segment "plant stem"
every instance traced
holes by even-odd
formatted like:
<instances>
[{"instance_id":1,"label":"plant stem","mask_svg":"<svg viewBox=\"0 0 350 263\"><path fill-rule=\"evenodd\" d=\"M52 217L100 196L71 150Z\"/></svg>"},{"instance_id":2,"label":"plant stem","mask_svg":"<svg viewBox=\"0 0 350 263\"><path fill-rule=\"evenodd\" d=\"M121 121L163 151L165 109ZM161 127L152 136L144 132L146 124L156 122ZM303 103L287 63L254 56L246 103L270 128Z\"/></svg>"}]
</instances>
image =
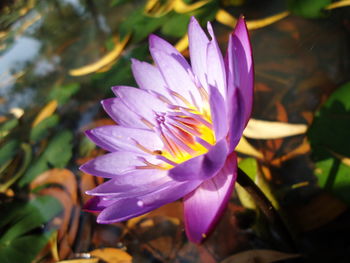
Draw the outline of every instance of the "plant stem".
<instances>
[{"instance_id":1,"label":"plant stem","mask_svg":"<svg viewBox=\"0 0 350 263\"><path fill-rule=\"evenodd\" d=\"M283 238L288 246L289 246L291 250L296 251L296 246L294 240L291 235L279 214L273 206L272 204L262 191L244 171L238 168L237 175L237 183L241 185L251 196L256 204L262 212L266 217L271 225L273 225L278 232L281 238Z\"/></svg>"}]
</instances>

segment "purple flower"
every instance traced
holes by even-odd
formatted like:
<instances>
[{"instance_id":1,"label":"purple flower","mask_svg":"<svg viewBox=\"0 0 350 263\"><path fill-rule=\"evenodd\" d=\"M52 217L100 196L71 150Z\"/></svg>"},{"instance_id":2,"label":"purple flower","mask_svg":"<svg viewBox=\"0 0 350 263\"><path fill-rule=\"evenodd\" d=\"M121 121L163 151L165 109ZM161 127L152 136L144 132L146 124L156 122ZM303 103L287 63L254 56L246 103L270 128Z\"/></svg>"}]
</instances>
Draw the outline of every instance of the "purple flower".
<instances>
[{"instance_id":1,"label":"purple flower","mask_svg":"<svg viewBox=\"0 0 350 263\"><path fill-rule=\"evenodd\" d=\"M251 114L253 95L253 64L248 32L243 18L240 18L234 32L230 34L226 57L223 58L210 22L207 26L210 37L209 39L196 20L192 17L188 31L191 66L186 60L174 47L164 40L154 35L149 36L150 51L156 66L132 59L132 71L139 88L120 86L111 88L117 97L102 101L103 108L117 124L93 129L86 132L87 136L97 145L110 152L83 165L80 170L93 175L108 178L106 182L86 193L94 196L86 205L86 210L100 213L97 218L98 223L110 223L126 220L140 215L183 197L186 233L192 242L201 242L211 230L218 220L229 200L236 179L237 161L234 151Z\"/></svg>"}]
</instances>

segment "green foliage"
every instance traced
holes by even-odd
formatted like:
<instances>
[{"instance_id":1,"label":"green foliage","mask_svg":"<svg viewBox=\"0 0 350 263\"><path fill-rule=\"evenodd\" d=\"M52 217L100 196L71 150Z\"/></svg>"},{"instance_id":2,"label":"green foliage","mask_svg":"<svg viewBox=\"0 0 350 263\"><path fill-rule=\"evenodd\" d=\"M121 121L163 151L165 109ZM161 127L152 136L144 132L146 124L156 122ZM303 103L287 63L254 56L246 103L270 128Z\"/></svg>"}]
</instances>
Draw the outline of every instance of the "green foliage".
<instances>
[{"instance_id":1,"label":"green foliage","mask_svg":"<svg viewBox=\"0 0 350 263\"><path fill-rule=\"evenodd\" d=\"M9 132L17 126L19 122L18 121L16 118L12 118L14 119L11 119L7 121L1 125L0 126L0 139L4 138Z\"/></svg>"},{"instance_id":2,"label":"green foliage","mask_svg":"<svg viewBox=\"0 0 350 263\"><path fill-rule=\"evenodd\" d=\"M35 177L52 167L63 168L67 165L72 156L72 142L73 136L71 132L67 130L65 130L56 135L49 143L45 150L42 154L27 171L24 175L19 182L19 186L22 187L27 184L31 182Z\"/></svg>"},{"instance_id":3,"label":"green foliage","mask_svg":"<svg viewBox=\"0 0 350 263\"><path fill-rule=\"evenodd\" d=\"M32 129L30 133L30 141L34 142L38 142L38 141L43 139L47 137L49 133L49 129L55 127L59 122L59 118L57 114L54 114L46 118L37 125L34 127Z\"/></svg>"},{"instance_id":4,"label":"green foliage","mask_svg":"<svg viewBox=\"0 0 350 263\"><path fill-rule=\"evenodd\" d=\"M0 254L1 262L22 262L24 263L32 261L40 251L47 243L52 232L45 229L45 224L49 221L62 210L60 203L55 198L48 196L43 196L26 203L20 202L14 202L6 204L2 206L2 214L6 214L6 217L2 217L0 223L0 230L2 234L0 238Z\"/></svg>"},{"instance_id":5,"label":"green foliage","mask_svg":"<svg viewBox=\"0 0 350 263\"><path fill-rule=\"evenodd\" d=\"M167 15L157 18L150 17L145 15L143 7L138 9L131 14L120 26L120 32L122 37L130 33L133 35L132 42L139 42L147 37L147 36L155 31L163 25L168 19Z\"/></svg>"},{"instance_id":6,"label":"green foliage","mask_svg":"<svg viewBox=\"0 0 350 263\"><path fill-rule=\"evenodd\" d=\"M310 18L316 18L322 16L322 9L331 3L331 0L289 0L288 3L288 7L290 11L294 14L305 17Z\"/></svg>"},{"instance_id":7,"label":"green foliage","mask_svg":"<svg viewBox=\"0 0 350 263\"><path fill-rule=\"evenodd\" d=\"M330 158L316 163L316 167L315 174L317 176L319 185L323 188L331 192L338 197L349 204L350 204L350 167L342 163L339 159L335 158Z\"/></svg>"},{"instance_id":8,"label":"green foliage","mask_svg":"<svg viewBox=\"0 0 350 263\"><path fill-rule=\"evenodd\" d=\"M13 156L17 153L19 145L19 142L16 140L14 139L7 142L3 145L1 146L0 151L0 167L2 166L13 158Z\"/></svg>"},{"instance_id":9,"label":"green foliage","mask_svg":"<svg viewBox=\"0 0 350 263\"><path fill-rule=\"evenodd\" d=\"M350 122L350 83L346 83L335 91L329 98L316 115L313 123L309 130L308 135L312 149L312 156L317 161L316 166L315 174L321 187L332 192L350 204L350 167L342 163L341 158L350 158L350 142L349 138Z\"/></svg>"},{"instance_id":10,"label":"green foliage","mask_svg":"<svg viewBox=\"0 0 350 263\"><path fill-rule=\"evenodd\" d=\"M345 84L334 92L316 115L314 120L308 132L308 137L312 146L313 156L316 160L322 160L334 156L334 153L349 157L350 157L350 142L349 138L350 124L350 83Z\"/></svg>"},{"instance_id":11,"label":"green foliage","mask_svg":"<svg viewBox=\"0 0 350 263\"><path fill-rule=\"evenodd\" d=\"M173 13L161 28L161 32L165 35L179 38L184 36L187 32L187 29L190 18L191 17L185 14L179 14Z\"/></svg>"},{"instance_id":12,"label":"green foliage","mask_svg":"<svg viewBox=\"0 0 350 263\"><path fill-rule=\"evenodd\" d=\"M56 100L60 106L68 102L69 99L76 93L77 93L80 87L81 86L77 83L73 83L69 84L61 86L54 86L49 96L49 100Z\"/></svg>"}]
</instances>

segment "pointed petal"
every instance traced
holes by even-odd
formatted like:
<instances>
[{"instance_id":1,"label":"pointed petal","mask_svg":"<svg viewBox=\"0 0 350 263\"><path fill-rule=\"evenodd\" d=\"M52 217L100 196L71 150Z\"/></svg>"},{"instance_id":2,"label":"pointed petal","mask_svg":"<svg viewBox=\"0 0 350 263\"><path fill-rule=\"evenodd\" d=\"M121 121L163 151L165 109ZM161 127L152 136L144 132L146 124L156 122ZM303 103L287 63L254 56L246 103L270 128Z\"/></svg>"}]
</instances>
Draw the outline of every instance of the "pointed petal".
<instances>
[{"instance_id":1,"label":"pointed petal","mask_svg":"<svg viewBox=\"0 0 350 263\"><path fill-rule=\"evenodd\" d=\"M193 17L191 17L188 30L189 46L189 50L192 68L194 73L198 78L201 84L204 89L208 90L207 83L207 47L209 42L208 38L196 19Z\"/></svg>"},{"instance_id":2,"label":"pointed petal","mask_svg":"<svg viewBox=\"0 0 350 263\"><path fill-rule=\"evenodd\" d=\"M166 84L158 68L146 62L142 62L135 59L132 59L132 71L135 79L138 85L141 89L150 90L162 95L171 101L172 99L167 90Z\"/></svg>"},{"instance_id":3,"label":"pointed petal","mask_svg":"<svg viewBox=\"0 0 350 263\"><path fill-rule=\"evenodd\" d=\"M153 50L158 50L163 52L174 58L185 70L190 70L190 67L187 61L179 51L173 46L165 40L155 35L151 34L149 37L149 43L150 51L152 55L153 59Z\"/></svg>"},{"instance_id":4,"label":"pointed petal","mask_svg":"<svg viewBox=\"0 0 350 263\"><path fill-rule=\"evenodd\" d=\"M102 197L96 196L95 196L90 199L84 204L83 210L87 212L100 212L107 207L113 204L116 200L108 199Z\"/></svg>"},{"instance_id":5,"label":"pointed petal","mask_svg":"<svg viewBox=\"0 0 350 263\"><path fill-rule=\"evenodd\" d=\"M230 35L226 59L226 63L228 86L228 97L227 101L229 109L228 112L233 114L229 118L235 118L231 122L236 125L235 128L238 133L242 132L251 115L253 99L253 91L254 73L252 55L248 32L244 19L240 17L234 32ZM239 101L240 106L236 106L237 101ZM231 141L237 141L232 139Z\"/></svg>"},{"instance_id":6,"label":"pointed petal","mask_svg":"<svg viewBox=\"0 0 350 263\"><path fill-rule=\"evenodd\" d=\"M154 191L165 184L173 181L167 174L169 173L165 170L155 169L149 169L145 170L136 170L122 175L118 175L91 190L85 192L89 195L100 196L109 196L115 198L128 198L143 195L148 193Z\"/></svg>"},{"instance_id":7,"label":"pointed petal","mask_svg":"<svg viewBox=\"0 0 350 263\"><path fill-rule=\"evenodd\" d=\"M227 205L231 195L236 178L237 164L237 160L234 152L227 160L224 166L216 176L204 182L194 191L185 197L184 202L185 226L186 232L188 237L192 242L199 243L208 235L220 218Z\"/></svg>"},{"instance_id":8,"label":"pointed petal","mask_svg":"<svg viewBox=\"0 0 350 263\"><path fill-rule=\"evenodd\" d=\"M225 162L227 155L228 150L225 137L211 148L206 154L195 157L178 165L169 171L169 176L178 181L197 180L204 180L208 179L212 177L221 169Z\"/></svg>"},{"instance_id":9,"label":"pointed petal","mask_svg":"<svg viewBox=\"0 0 350 263\"><path fill-rule=\"evenodd\" d=\"M160 50L152 49L152 55L158 67L170 90L175 92L185 98L189 103L198 107L202 104L202 100L199 92L194 82L194 79L190 77L189 72L184 69L176 59L172 56Z\"/></svg>"},{"instance_id":10,"label":"pointed petal","mask_svg":"<svg viewBox=\"0 0 350 263\"><path fill-rule=\"evenodd\" d=\"M141 129L129 128L121 126L112 125L108 126L104 126L89 130L85 132L89 139L102 148L106 150L111 152L120 151L128 151L132 152L145 153L145 151L140 147L141 145L148 150L152 152L163 148L163 143L156 134L152 131Z\"/></svg>"},{"instance_id":11,"label":"pointed petal","mask_svg":"<svg viewBox=\"0 0 350 263\"><path fill-rule=\"evenodd\" d=\"M167 105L162 101L144 90L139 89L131 87L123 86L116 86L111 89L117 96L122 99L123 103L135 113L142 118L144 118L153 124L156 124L156 117L155 112L166 112L168 109Z\"/></svg>"},{"instance_id":12,"label":"pointed petal","mask_svg":"<svg viewBox=\"0 0 350 263\"><path fill-rule=\"evenodd\" d=\"M112 205L103 210L96 220L100 223L109 223L123 221L133 217L141 215L157 208L168 203L175 201L192 191L202 182L198 181L180 182L172 181L165 185L165 187L161 187L150 193L142 196L135 197L124 199L120 199Z\"/></svg>"},{"instance_id":13,"label":"pointed petal","mask_svg":"<svg viewBox=\"0 0 350 263\"><path fill-rule=\"evenodd\" d=\"M149 155L142 155L130 152L114 152L107 154L103 155L91 160L80 167L82 171L93 175L108 178L112 178L117 175L125 174L129 172L134 171L137 167L141 166L145 166L144 160L146 159L147 161L155 164L161 162L154 157Z\"/></svg>"},{"instance_id":14,"label":"pointed petal","mask_svg":"<svg viewBox=\"0 0 350 263\"><path fill-rule=\"evenodd\" d=\"M126 127L135 128L140 128L147 129L148 127L142 122L140 117L135 113L128 108L122 101L120 98L112 98L101 101L101 103L106 113L118 124Z\"/></svg>"},{"instance_id":15,"label":"pointed petal","mask_svg":"<svg viewBox=\"0 0 350 263\"><path fill-rule=\"evenodd\" d=\"M228 131L228 126L226 110L226 105L224 99L220 93L217 88L210 85L209 88L210 95L209 98L210 109L215 133L215 137L217 141L219 141L227 135Z\"/></svg>"},{"instance_id":16,"label":"pointed petal","mask_svg":"<svg viewBox=\"0 0 350 263\"><path fill-rule=\"evenodd\" d=\"M220 92L225 101L227 96L226 77L226 71L222 54L215 36L210 22L208 22L208 31L211 35L212 39L208 45L207 52L207 63L208 81L209 85L216 87Z\"/></svg>"}]
</instances>

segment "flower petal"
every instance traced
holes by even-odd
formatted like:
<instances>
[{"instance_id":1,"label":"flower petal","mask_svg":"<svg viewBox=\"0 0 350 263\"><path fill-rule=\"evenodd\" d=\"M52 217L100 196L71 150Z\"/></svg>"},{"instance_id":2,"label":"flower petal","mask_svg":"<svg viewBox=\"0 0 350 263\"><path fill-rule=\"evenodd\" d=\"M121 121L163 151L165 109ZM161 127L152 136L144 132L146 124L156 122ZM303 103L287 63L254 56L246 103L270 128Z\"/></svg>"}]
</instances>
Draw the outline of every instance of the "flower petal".
<instances>
[{"instance_id":1,"label":"flower petal","mask_svg":"<svg viewBox=\"0 0 350 263\"><path fill-rule=\"evenodd\" d=\"M172 100L172 98L169 94L167 90L167 86L158 68L146 62L142 62L135 59L132 59L132 71L135 79L138 85L141 89L150 90L162 95L167 98L167 99Z\"/></svg>"},{"instance_id":2,"label":"flower petal","mask_svg":"<svg viewBox=\"0 0 350 263\"><path fill-rule=\"evenodd\" d=\"M169 182L169 181L173 181L167 174L169 173L165 170L155 169L149 169L147 170L136 170L122 175L118 175L91 190L86 191L87 194L97 196L109 196L115 198L122 198L138 196L148 193Z\"/></svg>"},{"instance_id":3,"label":"flower petal","mask_svg":"<svg viewBox=\"0 0 350 263\"><path fill-rule=\"evenodd\" d=\"M165 40L155 35L151 34L149 37L149 46L153 59L153 50L159 50L167 54L172 57L186 70L190 70L190 67L187 61L179 51L173 46Z\"/></svg>"},{"instance_id":4,"label":"flower petal","mask_svg":"<svg viewBox=\"0 0 350 263\"><path fill-rule=\"evenodd\" d=\"M228 107L228 112L233 114L228 118L236 120L231 120L231 123L236 125L230 129L237 131L230 136L240 136L251 115L253 98L253 89L254 73L251 47L247 28L244 19L240 17L234 32L230 35L226 59L226 63L228 90L228 96L227 103ZM231 143L238 140L231 139ZM231 150L234 146L230 145ZM239 105L236 104L238 100Z\"/></svg>"},{"instance_id":5,"label":"flower petal","mask_svg":"<svg viewBox=\"0 0 350 263\"><path fill-rule=\"evenodd\" d=\"M200 181L196 181L182 182L170 181L165 187L152 191L148 194L143 196L134 197L125 199L120 199L112 205L103 210L97 219L98 223L109 223L123 221L133 217L141 215L157 208L170 202L175 201L192 191L202 182Z\"/></svg>"},{"instance_id":6,"label":"flower petal","mask_svg":"<svg viewBox=\"0 0 350 263\"><path fill-rule=\"evenodd\" d=\"M112 88L112 89L115 94L120 98L121 98L125 105L142 118L146 119L148 121L153 124L156 124L156 116L155 112L166 112L168 109L167 104L162 101L144 90L126 86L116 86Z\"/></svg>"},{"instance_id":7,"label":"flower petal","mask_svg":"<svg viewBox=\"0 0 350 263\"><path fill-rule=\"evenodd\" d=\"M211 115L213 123L215 135L216 140L218 141L225 137L227 135L228 129L228 125L226 111L226 107L224 99L220 93L217 88L210 85L209 88L209 100Z\"/></svg>"},{"instance_id":8,"label":"flower petal","mask_svg":"<svg viewBox=\"0 0 350 263\"><path fill-rule=\"evenodd\" d=\"M145 153L145 149L151 152L162 149L163 148L163 144L159 137L152 131L141 129L129 128L121 126L113 125L108 126L104 126L89 130L85 132L89 139L102 148L106 150L111 152L120 151L127 151L134 152Z\"/></svg>"},{"instance_id":9,"label":"flower petal","mask_svg":"<svg viewBox=\"0 0 350 263\"><path fill-rule=\"evenodd\" d=\"M210 22L209 21L207 27L212 39L208 45L207 52L207 65L208 81L209 85L217 87L225 101L227 96L226 77L226 71L224 62L222 54L215 36Z\"/></svg>"},{"instance_id":10,"label":"flower petal","mask_svg":"<svg viewBox=\"0 0 350 263\"><path fill-rule=\"evenodd\" d=\"M162 75L170 89L186 99L191 105L186 105L187 107L193 105L200 109L202 103L202 99L198 89L194 82L194 78L189 76L189 71L187 71L180 64L173 56L166 53L157 49L152 49L152 56L156 63Z\"/></svg>"},{"instance_id":11,"label":"flower petal","mask_svg":"<svg viewBox=\"0 0 350 263\"><path fill-rule=\"evenodd\" d=\"M189 50L192 68L194 73L198 78L201 84L204 89L208 90L207 83L207 47L209 42L208 38L196 19L193 17L191 17L188 30L189 46Z\"/></svg>"},{"instance_id":12,"label":"flower petal","mask_svg":"<svg viewBox=\"0 0 350 263\"><path fill-rule=\"evenodd\" d=\"M83 208L84 211L89 212L100 212L107 207L113 204L117 200L102 198L104 197L94 196L86 202Z\"/></svg>"},{"instance_id":13,"label":"flower petal","mask_svg":"<svg viewBox=\"0 0 350 263\"><path fill-rule=\"evenodd\" d=\"M228 158L224 166L216 176L204 182L194 191L185 197L184 202L185 226L186 232L188 237L192 242L199 243L206 237L216 224L227 205L231 195L236 178L237 165L237 161L235 153L233 153Z\"/></svg>"},{"instance_id":14,"label":"flower petal","mask_svg":"<svg viewBox=\"0 0 350 263\"><path fill-rule=\"evenodd\" d=\"M199 180L204 180L208 179L212 177L221 169L225 162L228 150L226 140L225 138L215 144L207 153L193 158L180 164L173 168L169 172L169 176L178 181Z\"/></svg>"},{"instance_id":15,"label":"flower petal","mask_svg":"<svg viewBox=\"0 0 350 263\"><path fill-rule=\"evenodd\" d=\"M112 178L117 175L125 174L134 170L140 166L145 166L144 160L153 163L162 163L154 157L149 155L142 155L130 152L114 152L107 154L103 155L91 160L80 167L82 171L93 175L108 178Z\"/></svg>"},{"instance_id":16,"label":"flower petal","mask_svg":"<svg viewBox=\"0 0 350 263\"><path fill-rule=\"evenodd\" d=\"M124 104L120 98L109 98L111 99L106 99L102 101L101 102L102 105L107 114L118 124L126 127L135 128L144 128L142 129L148 128L141 120L141 119L137 114L132 111Z\"/></svg>"}]
</instances>

